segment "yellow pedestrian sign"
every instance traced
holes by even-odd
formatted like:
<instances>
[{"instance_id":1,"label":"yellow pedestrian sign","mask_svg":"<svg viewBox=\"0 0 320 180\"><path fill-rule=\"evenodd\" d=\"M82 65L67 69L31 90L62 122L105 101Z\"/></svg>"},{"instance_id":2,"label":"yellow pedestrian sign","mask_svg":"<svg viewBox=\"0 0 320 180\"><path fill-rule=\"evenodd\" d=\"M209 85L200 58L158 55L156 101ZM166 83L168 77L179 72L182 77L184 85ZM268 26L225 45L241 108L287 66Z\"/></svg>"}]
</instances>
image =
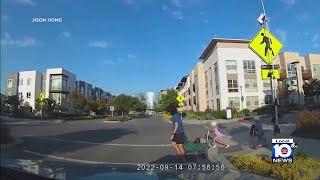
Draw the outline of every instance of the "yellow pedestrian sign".
<instances>
[{"instance_id":1,"label":"yellow pedestrian sign","mask_svg":"<svg viewBox=\"0 0 320 180\"><path fill-rule=\"evenodd\" d=\"M177 95L176 100L180 103L177 105L181 106L185 105L183 103L185 99L185 98L182 94L178 94L178 97Z\"/></svg>"},{"instance_id":2,"label":"yellow pedestrian sign","mask_svg":"<svg viewBox=\"0 0 320 180\"><path fill-rule=\"evenodd\" d=\"M273 62L275 58L279 53L283 46L283 44L270 32L264 27L263 26L260 30L250 42L249 44L249 48L257 54L265 63L269 65Z\"/></svg>"},{"instance_id":3,"label":"yellow pedestrian sign","mask_svg":"<svg viewBox=\"0 0 320 180\"><path fill-rule=\"evenodd\" d=\"M45 98L43 93L41 92L39 95L39 100L42 102Z\"/></svg>"},{"instance_id":4,"label":"yellow pedestrian sign","mask_svg":"<svg viewBox=\"0 0 320 180\"><path fill-rule=\"evenodd\" d=\"M275 79L280 79L280 73L279 69L273 69L275 70L269 69L262 69L261 72L262 80L266 80L270 79L270 72L274 80Z\"/></svg>"}]
</instances>

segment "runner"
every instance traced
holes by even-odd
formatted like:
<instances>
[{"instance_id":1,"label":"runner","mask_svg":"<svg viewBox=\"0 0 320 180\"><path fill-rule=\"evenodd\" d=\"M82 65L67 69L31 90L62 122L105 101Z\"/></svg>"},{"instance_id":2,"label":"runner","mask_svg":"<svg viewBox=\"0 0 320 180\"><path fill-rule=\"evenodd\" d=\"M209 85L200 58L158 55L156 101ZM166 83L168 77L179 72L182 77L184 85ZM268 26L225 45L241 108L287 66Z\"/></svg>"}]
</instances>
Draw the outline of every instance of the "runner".
<instances>
[{"instance_id":1,"label":"runner","mask_svg":"<svg viewBox=\"0 0 320 180\"><path fill-rule=\"evenodd\" d=\"M177 115L177 110L173 110L175 111L169 112L172 114L173 132L171 136L172 145L177 152L180 161L185 162L185 151L183 146L185 137L184 128L181 116L178 113Z\"/></svg>"},{"instance_id":2,"label":"runner","mask_svg":"<svg viewBox=\"0 0 320 180\"><path fill-rule=\"evenodd\" d=\"M220 132L217 125L218 125L217 122L211 122L211 131L213 131L215 135L214 142L218 143L219 144L225 146L223 147L228 148L231 146L223 142L223 138L225 135Z\"/></svg>"},{"instance_id":3,"label":"runner","mask_svg":"<svg viewBox=\"0 0 320 180\"><path fill-rule=\"evenodd\" d=\"M255 124L253 124L252 126L251 124L250 133L250 147L254 149L258 148L257 147L258 139L257 134L257 130Z\"/></svg>"}]
</instances>

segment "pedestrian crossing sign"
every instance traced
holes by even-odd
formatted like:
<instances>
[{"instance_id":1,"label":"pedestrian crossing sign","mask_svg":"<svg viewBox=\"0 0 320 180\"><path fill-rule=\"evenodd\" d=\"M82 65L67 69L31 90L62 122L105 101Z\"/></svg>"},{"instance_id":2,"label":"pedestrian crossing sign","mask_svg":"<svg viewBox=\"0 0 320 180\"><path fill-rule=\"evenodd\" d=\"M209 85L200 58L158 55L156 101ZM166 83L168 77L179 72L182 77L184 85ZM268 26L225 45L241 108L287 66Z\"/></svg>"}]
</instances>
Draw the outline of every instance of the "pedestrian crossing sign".
<instances>
[{"instance_id":1,"label":"pedestrian crossing sign","mask_svg":"<svg viewBox=\"0 0 320 180\"><path fill-rule=\"evenodd\" d=\"M43 93L41 92L39 95L39 100L42 102L45 98Z\"/></svg>"},{"instance_id":2,"label":"pedestrian crossing sign","mask_svg":"<svg viewBox=\"0 0 320 180\"><path fill-rule=\"evenodd\" d=\"M182 94L178 94L178 97L177 95L176 100L180 103L177 105L181 106L185 105L183 103L185 99L185 98Z\"/></svg>"},{"instance_id":3,"label":"pedestrian crossing sign","mask_svg":"<svg viewBox=\"0 0 320 180\"><path fill-rule=\"evenodd\" d=\"M273 62L275 58L279 53L283 46L283 45L280 40L279 40L270 32L269 32L267 28L263 27L262 27L252 40L251 40L249 44L249 48L261 58L265 63L269 65Z\"/></svg>"}]
</instances>

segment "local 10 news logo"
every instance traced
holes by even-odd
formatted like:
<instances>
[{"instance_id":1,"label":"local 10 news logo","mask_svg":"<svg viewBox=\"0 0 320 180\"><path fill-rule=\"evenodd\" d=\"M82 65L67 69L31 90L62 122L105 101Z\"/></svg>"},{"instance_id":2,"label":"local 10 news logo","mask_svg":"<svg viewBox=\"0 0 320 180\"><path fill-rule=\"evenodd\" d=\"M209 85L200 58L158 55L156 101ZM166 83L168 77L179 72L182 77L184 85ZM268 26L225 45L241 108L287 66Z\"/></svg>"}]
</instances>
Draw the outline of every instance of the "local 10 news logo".
<instances>
[{"instance_id":1,"label":"local 10 news logo","mask_svg":"<svg viewBox=\"0 0 320 180\"><path fill-rule=\"evenodd\" d=\"M293 142L293 139L272 139L272 162L275 163L292 163L295 150L297 149L298 145Z\"/></svg>"}]
</instances>

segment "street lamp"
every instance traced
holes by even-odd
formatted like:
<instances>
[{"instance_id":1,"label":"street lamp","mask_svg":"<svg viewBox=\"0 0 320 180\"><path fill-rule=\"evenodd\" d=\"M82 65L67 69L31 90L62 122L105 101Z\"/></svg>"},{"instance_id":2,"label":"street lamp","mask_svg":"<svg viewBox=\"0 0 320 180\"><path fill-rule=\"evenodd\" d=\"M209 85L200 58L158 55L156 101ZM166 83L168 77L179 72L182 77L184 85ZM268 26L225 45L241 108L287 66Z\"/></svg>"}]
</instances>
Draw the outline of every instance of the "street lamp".
<instances>
[{"instance_id":1,"label":"street lamp","mask_svg":"<svg viewBox=\"0 0 320 180\"><path fill-rule=\"evenodd\" d=\"M296 74L297 84L298 99L299 107L301 103L300 98L300 91L299 87L298 74L298 67L297 69L299 62L297 61L293 61L295 62L291 62L290 64L295 65Z\"/></svg>"}]
</instances>

